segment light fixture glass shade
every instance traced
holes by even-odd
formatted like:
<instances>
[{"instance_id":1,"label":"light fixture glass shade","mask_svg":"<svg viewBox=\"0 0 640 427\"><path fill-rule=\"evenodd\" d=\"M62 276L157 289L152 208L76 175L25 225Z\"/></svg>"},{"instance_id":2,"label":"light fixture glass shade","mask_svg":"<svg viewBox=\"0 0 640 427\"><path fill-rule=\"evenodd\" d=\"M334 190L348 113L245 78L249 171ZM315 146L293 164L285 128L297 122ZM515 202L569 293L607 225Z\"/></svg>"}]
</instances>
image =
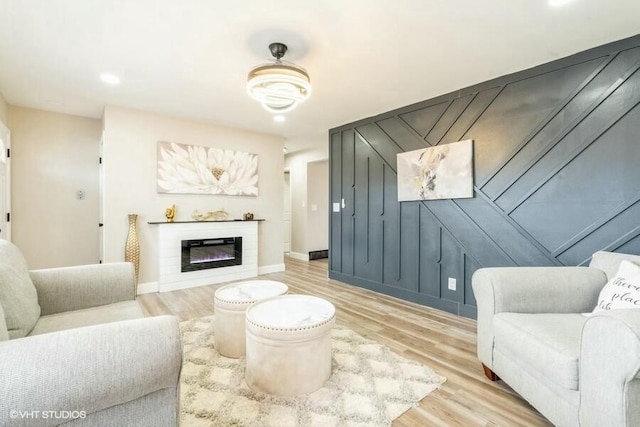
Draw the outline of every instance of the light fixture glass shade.
<instances>
[{"instance_id":1,"label":"light fixture glass shade","mask_svg":"<svg viewBox=\"0 0 640 427\"><path fill-rule=\"evenodd\" d=\"M309 75L303 68L291 63L285 62L277 59L276 62L267 64L260 65L251 69L248 75L247 90L249 95L261 103L266 110L275 113L281 113L289 111L294 108L297 104L308 98L311 93L311 87Z\"/></svg>"}]
</instances>

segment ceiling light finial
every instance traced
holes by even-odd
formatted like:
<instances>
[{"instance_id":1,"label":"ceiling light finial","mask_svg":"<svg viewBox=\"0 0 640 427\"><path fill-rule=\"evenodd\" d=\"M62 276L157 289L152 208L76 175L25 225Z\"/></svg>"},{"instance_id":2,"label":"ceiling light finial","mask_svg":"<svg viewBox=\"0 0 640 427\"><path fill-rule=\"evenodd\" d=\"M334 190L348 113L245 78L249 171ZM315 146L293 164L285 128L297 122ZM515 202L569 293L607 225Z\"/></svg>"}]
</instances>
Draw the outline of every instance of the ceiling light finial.
<instances>
[{"instance_id":1,"label":"ceiling light finial","mask_svg":"<svg viewBox=\"0 0 640 427\"><path fill-rule=\"evenodd\" d=\"M269 45L269 49L276 60L272 63L262 64L251 69L248 75L247 91L250 96L260 102L264 108L273 113L282 113L292 110L299 103L307 99L311 92L310 78L305 69L292 63L280 60L288 50L285 44L276 42Z\"/></svg>"},{"instance_id":2,"label":"ceiling light finial","mask_svg":"<svg viewBox=\"0 0 640 427\"><path fill-rule=\"evenodd\" d=\"M288 49L286 45L282 43L272 43L269 45L269 49L272 54L276 59L276 60L280 60L286 53L287 49Z\"/></svg>"}]
</instances>

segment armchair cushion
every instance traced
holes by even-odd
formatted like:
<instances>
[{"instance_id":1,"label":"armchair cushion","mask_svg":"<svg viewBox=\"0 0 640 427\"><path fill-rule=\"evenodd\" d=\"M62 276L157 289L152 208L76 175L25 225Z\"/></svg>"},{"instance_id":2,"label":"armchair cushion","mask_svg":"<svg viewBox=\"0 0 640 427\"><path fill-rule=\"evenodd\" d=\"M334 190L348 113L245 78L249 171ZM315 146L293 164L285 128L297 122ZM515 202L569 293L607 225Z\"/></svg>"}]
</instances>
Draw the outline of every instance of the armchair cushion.
<instances>
[{"instance_id":1,"label":"armchair cushion","mask_svg":"<svg viewBox=\"0 0 640 427\"><path fill-rule=\"evenodd\" d=\"M96 325L124 320L131 320L145 317L144 314L137 301L127 301L96 307L54 314L40 317L33 330L31 331L30 336L70 329L87 326Z\"/></svg>"},{"instance_id":2,"label":"armchair cushion","mask_svg":"<svg viewBox=\"0 0 640 427\"><path fill-rule=\"evenodd\" d=\"M581 329L588 318L579 314L565 313L544 313L534 314L512 313L499 313L494 316L495 346L497 351L518 360L518 364L531 372L543 377L546 381L553 382L566 389L573 390L578 390L580 347Z\"/></svg>"},{"instance_id":3,"label":"armchair cushion","mask_svg":"<svg viewBox=\"0 0 640 427\"><path fill-rule=\"evenodd\" d=\"M10 339L25 337L33 328L40 315L40 307L38 303L38 296L30 277L26 261L16 246L5 240L0 240L0 304L3 308L5 321Z\"/></svg>"}]
</instances>

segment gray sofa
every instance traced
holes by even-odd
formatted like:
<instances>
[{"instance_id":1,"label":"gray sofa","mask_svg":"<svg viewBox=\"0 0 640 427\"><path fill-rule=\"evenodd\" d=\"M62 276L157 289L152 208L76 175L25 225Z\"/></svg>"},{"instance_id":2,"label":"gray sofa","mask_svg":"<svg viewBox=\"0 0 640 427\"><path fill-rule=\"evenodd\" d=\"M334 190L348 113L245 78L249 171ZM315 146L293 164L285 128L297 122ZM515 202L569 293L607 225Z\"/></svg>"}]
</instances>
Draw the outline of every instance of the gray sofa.
<instances>
[{"instance_id":1,"label":"gray sofa","mask_svg":"<svg viewBox=\"0 0 640 427\"><path fill-rule=\"evenodd\" d=\"M478 356L485 368L485 373L491 380L502 379L553 423L559 426L592 426L597 427L640 426L640 309L611 310L587 316L595 307L600 290L616 272L621 261L625 259L640 265L640 256L603 252L593 254L589 267L541 267L485 268L477 270L471 281L478 306Z\"/></svg>"},{"instance_id":2,"label":"gray sofa","mask_svg":"<svg viewBox=\"0 0 640 427\"><path fill-rule=\"evenodd\" d=\"M63 424L73 426L174 426L179 424L179 379L182 362L182 350L177 320L171 316L146 318L136 300L133 266L129 262L29 271L25 260L16 246L0 239L0 426L43 426Z\"/></svg>"}]
</instances>

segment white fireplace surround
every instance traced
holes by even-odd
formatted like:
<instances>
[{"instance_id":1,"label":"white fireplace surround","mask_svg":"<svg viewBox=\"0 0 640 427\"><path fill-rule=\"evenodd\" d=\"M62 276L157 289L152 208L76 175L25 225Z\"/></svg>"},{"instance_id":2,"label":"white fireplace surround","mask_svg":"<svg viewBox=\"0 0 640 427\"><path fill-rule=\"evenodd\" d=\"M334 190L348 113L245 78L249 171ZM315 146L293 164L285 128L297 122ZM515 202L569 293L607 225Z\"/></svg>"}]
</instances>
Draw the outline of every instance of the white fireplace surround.
<instances>
[{"instance_id":1,"label":"white fireplace surround","mask_svg":"<svg viewBox=\"0 0 640 427\"><path fill-rule=\"evenodd\" d=\"M252 278L258 275L258 221L206 221L204 222L164 223L157 223L158 263L158 292L164 292L218 283ZM242 265L222 267L218 268L186 272L181 272L181 240L224 238L222 237L242 237Z\"/></svg>"}]
</instances>

